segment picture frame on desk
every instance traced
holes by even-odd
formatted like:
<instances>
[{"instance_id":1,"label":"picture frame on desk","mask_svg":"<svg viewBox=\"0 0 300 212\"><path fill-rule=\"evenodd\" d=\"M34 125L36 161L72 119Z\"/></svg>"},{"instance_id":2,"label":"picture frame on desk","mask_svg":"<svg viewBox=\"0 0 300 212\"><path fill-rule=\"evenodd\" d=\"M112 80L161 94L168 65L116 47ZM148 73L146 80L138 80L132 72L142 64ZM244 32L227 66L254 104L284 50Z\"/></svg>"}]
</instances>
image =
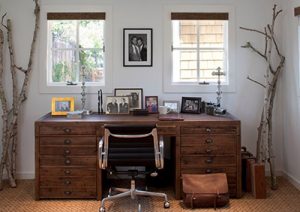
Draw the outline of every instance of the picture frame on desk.
<instances>
[{"instance_id":1,"label":"picture frame on desk","mask_svg":"<svg viewBox=\"0 0 300 212\"><path fill-rule=\"evenodd\" d=\"M199 114L201 111L201 97L182 97L181 112L182 113L190 113Z\"/></svg>"},{"instance_id":2,"label":"picture frame on desk","mask_svg":"<svg viewBox=\"0 0 300 212\"><path fill-rule=\"evenodd\" d=\"M51 115L67 115L68 112L73 112L74 110L74 97L52 97L51 111Z\"/></svg>"},{"instance_id":3,"label":"picture frame on desk","mask_svg":"<svg viewBox=\"0 0 300 212\"><path fill-rule=\"evenodd\" d=\"M106 99L106 114L129 114L129 97L127 96L107 96Z\"/></svg>"},{"instance_id":4,"label":"picture frame on desk","mask_svg":"<svg viewBox=\"0 0 300 212\"><path fill-rule=\"evenodd\" d=\"M179 101L169 100L164 100L163 102L163 106L166 106L169 110L168 114L169 113L179 113L180 111L180 103Z\"/></svg>"},{"instance_id":5,"label":"picture frame on desk","mask_svg":"<svg viewBox=\"0 0 300 212\"><path fill-rule=\"evenodd\" d=\"M145 96L145 109L147 109L148 113L158 113L158 96Z\"/></svg>"},{"instance_id":6,"label":"picture frame on desk","mask_svg":"<svg viewBox=\"0 0 300 212\"><path fill-rule=\"evenodd\" d=\"M143 109L143 89L141 88L115 88L114 93L115 96L128 96L129 100L129 110L131 111L135 109Z\"/></svg>"}]
</instances>

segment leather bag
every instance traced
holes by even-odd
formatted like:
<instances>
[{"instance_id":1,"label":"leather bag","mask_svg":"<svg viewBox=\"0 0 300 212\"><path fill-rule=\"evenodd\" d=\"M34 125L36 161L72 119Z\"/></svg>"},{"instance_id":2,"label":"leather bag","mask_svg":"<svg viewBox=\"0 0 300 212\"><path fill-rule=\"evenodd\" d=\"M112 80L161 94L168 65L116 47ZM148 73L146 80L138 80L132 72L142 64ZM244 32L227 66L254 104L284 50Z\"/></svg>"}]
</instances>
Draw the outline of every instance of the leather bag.
<instances>
[{"instance_id":1,"label":"leather bag","mask_svg":"<svg viewBox=\"0 0 300 212\"><path fill-rule=\"evenodd\" d=\"M183 180L183 191L184 195L183 202L186 207L191 208L203 208L214 207L216 210L216 207L223 207L229 203L229 198L227 178L225 173L215 173L211 174L183 174L182 178Z\"/></svg>"}]
</instances>

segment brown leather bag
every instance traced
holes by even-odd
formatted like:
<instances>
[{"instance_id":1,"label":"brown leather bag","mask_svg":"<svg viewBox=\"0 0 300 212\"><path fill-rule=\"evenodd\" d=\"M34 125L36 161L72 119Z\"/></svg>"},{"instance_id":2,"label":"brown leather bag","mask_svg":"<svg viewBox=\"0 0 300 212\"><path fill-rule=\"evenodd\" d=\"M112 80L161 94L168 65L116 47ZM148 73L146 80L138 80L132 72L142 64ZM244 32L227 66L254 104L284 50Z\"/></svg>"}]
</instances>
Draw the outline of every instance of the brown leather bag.
<instances>
[{"instance_id":1,"label":"brown leather bag","mask_svg":"<svg viewBox=\"0 0 300 212\"><path fill-rule=\"evenodd\" d=\"M183 180L183 191L184 195L183 202L185 206L189 208L193 208L222 207L229 203L229 196L228 189L227 178L225 173L215 173L211 174L183 174L182 178Z\"/></svg>"}]
</instances>

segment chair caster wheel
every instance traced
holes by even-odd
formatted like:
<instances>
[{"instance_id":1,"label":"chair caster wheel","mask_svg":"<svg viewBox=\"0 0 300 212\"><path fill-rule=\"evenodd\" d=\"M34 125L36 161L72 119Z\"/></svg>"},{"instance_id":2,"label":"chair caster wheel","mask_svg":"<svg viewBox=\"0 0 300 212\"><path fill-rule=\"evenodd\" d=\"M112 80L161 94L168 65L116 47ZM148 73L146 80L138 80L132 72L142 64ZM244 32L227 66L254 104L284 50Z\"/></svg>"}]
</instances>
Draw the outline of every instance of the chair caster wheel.
<instances>
[{"instance_id":1,"label":"chair caster wheel","mask_svg":"<svg viewBox=\"0 0 300 212\"><path fill-rule=\"evenodd\" d=\"M170 208L170 203L167 201L165 201L164 204L164 208L167 208L165 209Z\"/></svg>"},{"instance_id":2,"label":"chair caster wheel","mask_svg":"<svg viewBox=\"0 0 300 212\"><path fill-rule=\"evenodd\" d=\"M99 212L105 212L106 211L104 207L100 207Z\"/></svg>"}]
</instances>

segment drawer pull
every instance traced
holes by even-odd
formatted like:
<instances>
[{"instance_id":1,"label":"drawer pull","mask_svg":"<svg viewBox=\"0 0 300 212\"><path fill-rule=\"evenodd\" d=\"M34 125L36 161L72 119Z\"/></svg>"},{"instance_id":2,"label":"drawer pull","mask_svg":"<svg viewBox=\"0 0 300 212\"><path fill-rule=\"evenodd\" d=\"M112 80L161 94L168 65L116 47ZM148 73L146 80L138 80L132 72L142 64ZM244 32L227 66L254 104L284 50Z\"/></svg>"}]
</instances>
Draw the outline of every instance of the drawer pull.
<instances>
[{"instance_id":1,"label":"drawer pull","mask_svg":"<svg viewBox=\"0 0 300 212\"><path fill-rule=\"evenodd\" d=\"M65 155L68 155L72 152L68 149L65 149L64 151Z\"/></svg>"},{"instance_id":2,"label":"drawer pull","mask_svg":"<svg viewBox=\"0 0 300 212\"><path fill-rule=\"evenodd\" d=\"M65 128L62 130L66 133L71 133L71 129L69 128Z\"/></svg>"},{"instance_id":3,"label":"drawer pull","mask_svg":"<svg viewBox=\"0 0 300 212\"><path fill-rule=\"evenodd\" d=\"M213 143L213 140L209 138L210 139L206 139L205 141L208 145L209 144Z\"/></svg>"},{"instance_id":4,"label":"drawer pull","mask_svg":"<svg viewBox=\"0 0 300 212\"><path fill-rule=\"evenodd\" d=\"M64 171L65 175L70 175L71 173L71 171L70 170L66 170Z\"/></svg>"},{"instance_id":5,"label":"drawer pull","mask_svg":"<svg viewBox=\"0 0 300 212\"><path fill-rule=\"evenodd\" d=\"M64 185L70 185L71 183L71 181L70 180L66 180L64 183L66 184Z\"/></svg>"},{"instance_id":6,"label":"drawer pull","mask_svg":"<svg viewBox=\"0 0 300 212\"><path fill-rule=\"evenodd\" d=\"M213 161L213 159L211 157L210 159L206 159L205 162L208 163L212 163Z\"/></svg>"},{"instance_id":7,"label":"drawer pull","mask_svg":"<svg viewBox=\"0 0 300 212\"><path fill-rule=\"evenodd\" d=\"M206 132L210 133L211 132L211 128L206 128Z\"/></svg>"},{"instance_id":8,"label":"drawer pull","mask_svg":"<svg viewBox=\"0 0 300 212\"><path fill-rule=\"evenodd\" d=\"M71 195L73 193L70 191L64 191L64 194L67 195Z\"/></svg>"},{"instance_id":9,"label":"drawer pull","mask_svg":"<svg viewBox=\"0 0 300 212\"><path fill-rule=\"evenodd\" d=\"M70 159L66 159L65 162L66 165L70 165L71 164L71 160Z\"/></svg>"},{"instance_id":10,"label":"drawer pull","mask_svg":"<svg viewBox=\"0 0 300 212\"><path fill-rule=\"evenodd\" d=\"M64 142L64 144L68 144L67 145L71 144L71 140L69 139L65 139Z\"/></svg>"},{"instance_id":11,"label":"drawer pull","mask_svg":"<svg viewBox=\"0 0 300 212\"><path fill-rule=\"evenodd\" d=\"M206 149L206 151L205 152L209 154L210 153L213 151L210 149Z\"/></svg>"},{"instance_id":12,"label":"drawer pull","mask_svg":"<svg viewBox=\"0 0 300 212\"><path fill-rule=\"evenodd\" d=\"M206 168L205 173L212 173L212 170L211 169L207 169Z\"/></svg>"}]
</instances>

